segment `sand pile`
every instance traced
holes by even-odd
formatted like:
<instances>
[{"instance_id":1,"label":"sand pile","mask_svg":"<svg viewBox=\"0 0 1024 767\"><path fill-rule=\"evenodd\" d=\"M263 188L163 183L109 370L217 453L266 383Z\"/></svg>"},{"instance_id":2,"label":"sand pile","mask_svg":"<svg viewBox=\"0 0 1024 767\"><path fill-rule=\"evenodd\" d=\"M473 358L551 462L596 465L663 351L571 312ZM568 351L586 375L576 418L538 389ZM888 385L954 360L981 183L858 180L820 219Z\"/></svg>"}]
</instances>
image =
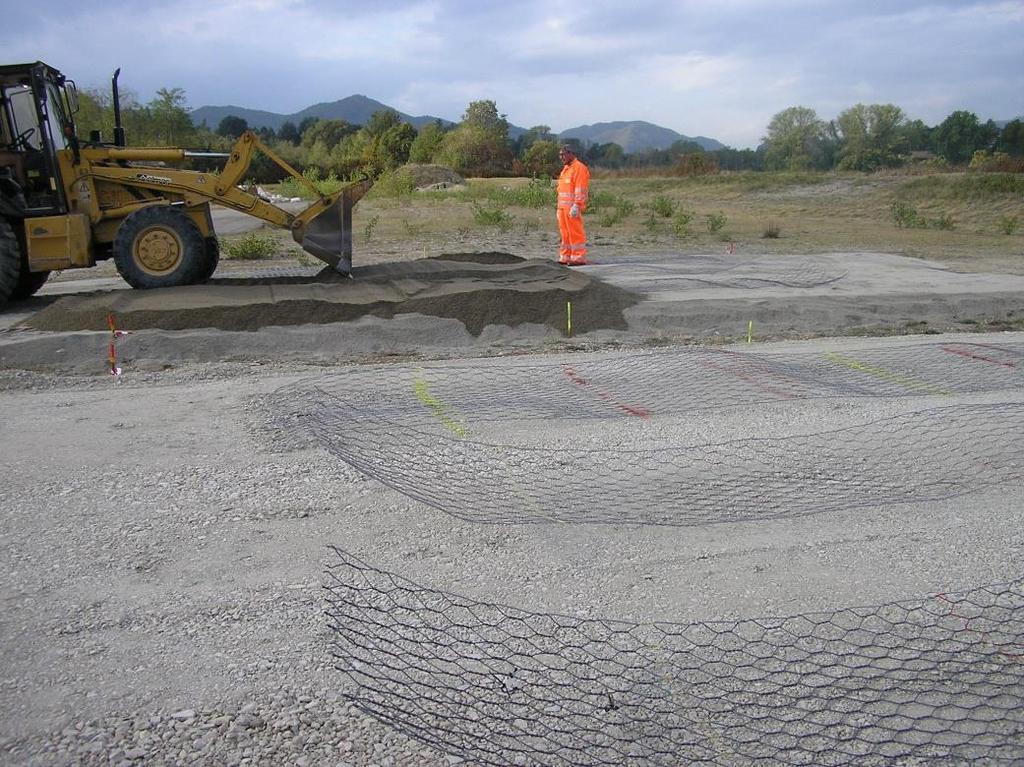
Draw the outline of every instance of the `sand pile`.
<instances>
[{"instance_id":1,"label":"sand pile","mask_svg":"<svg viewBox=\"0 0 1024 767\"><path fill-rule=\"evenodd\" d=\"M120 290L65 297L25 321L30 328L51 331L106 330L109 314L115 314L119 325L124 328L178 330L206 328L234 331L258 331L265 327L343 322L370 315L383 318L412 313L460 320L474 337L488 325L546 324L558 330L566 330L567 301L572 303L573 329L576 334L599 329L627 329L622 310L637 303L639 296L548 260L526 260L507 253L463 253L405 262L356 267L350 279L327 268L316 276L213 280L205 285L148 291Z\"/></svg>"}]
</instances>

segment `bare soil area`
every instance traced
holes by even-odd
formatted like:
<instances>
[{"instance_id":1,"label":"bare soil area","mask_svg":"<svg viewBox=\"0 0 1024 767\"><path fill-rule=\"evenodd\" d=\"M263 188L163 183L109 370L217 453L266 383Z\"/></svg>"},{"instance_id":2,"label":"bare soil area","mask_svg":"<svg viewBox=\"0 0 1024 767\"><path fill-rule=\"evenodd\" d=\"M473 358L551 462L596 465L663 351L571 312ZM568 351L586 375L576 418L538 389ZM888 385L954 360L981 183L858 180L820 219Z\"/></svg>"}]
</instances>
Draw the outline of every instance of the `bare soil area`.
<instances>
[{"instance_id":1,"label":"bare soil area","mask_svg":"<svg viewBox=\"0 0 1024 767\"><path fill-rule=\"evenodd\" d=\"M3 310L0 337L0 551L0 762L17 765L319 765L448 767L471 758L494 731L472 737L480 713L452 690L418 687L458 714L451 722L417 718L422 698L386 698L404 717L359 708L351 654L339 658L324 591L339 548L377 569L391 591L349 584L383 611L374 656L362 679L394 671L396 685L428 683L455 666L411 668L412 660L481 636L492 655L459 659L488 696L516 693L515 675L475 673L523 635L501 635L509 614L570 628L588 620L705 627L769 616L885 616L907 603L952 634L954 651L922 685L977 681L973 660L1001 686L990 706L975 687L923 693L892 718L909 732L884 740L876 709L842 719L856 695L825 713L814 698L778 709L782 728L811 710L840 722L797 737L837 731L867 763L996 761L1024 754L1018 639L998 633L1021 622L1024 543L1019 466L1011 459L990 483L992 433L1012 457L1021 437L1000 414L1020 418L1024 236L997 232L1000 217L1024 215L1019 198L958 198L953 180L922 187L900 177L802 179L751 180L595 179L595 189L635 203L619 222L589 212L593 265L574 270L556 265L551 210L506 204L502 227L477 223L471 201L525 180L470 181L468 189L395 199L370 196L357 207L355 280L322 273L279 232L280 259L258 262L223 260L211 285L145 293L124 289L110 265L56 276L33 300ZM821 482L848 501L808 512L677 527L590 519L588 497L674 513L679 501L660 480L631 495L623 466L647 469L672 454L704 454L719 456L689 489L700 507L702 482L739 494L754 511L765 498L753 468L785 500L789 481ZM563 699L535 686L544 705L535 720L499 716L530 763L543 761L552 721L569 740L583 730L558 719ZM829 688L902 658L897 636L883 631L854 660L856 670L810 681ZM425 643L417 613L455 600L472 614L443 641ZM743 764L747 747L713 711L697 724L725 763ZM955 229L896 227L888 206L910 199L928 220L953 215ZM589 725L615 710L627 747L651 734L602 696ZM822 390L808 397L791 355L827 371ZM778 471L794 435L821 465ZM109 314L131 334L115 340L121 375L109 373ZM687 228L654 211L659 195L694 215ZM851 459L841 474L821 455L836 447ZM720 359L683 355L694 343L713 344ZM901 501L888 503L868 475L889 481ZM415 593L427 594L417 609L386 600ZM922 496L924 453L938 478ZM997 594L982 607L947 594ZM761 237L769 220L781 223L781 238ZM913 727L943 720L942 737ZM445 511L451 493L459 493L461 514ZM714 233L705 222L715 212L727 219ZM849 434L878 449L859 454ZM587 644L595 663L606 645ZM901 423L898 442L883 425ZM778 461L756 451L774 444ZM530 502L528 524L514 516ZM510 518L486 519L500 505ZM913 369L914 356L938 362Z\"/></svg>"}]
</instances>

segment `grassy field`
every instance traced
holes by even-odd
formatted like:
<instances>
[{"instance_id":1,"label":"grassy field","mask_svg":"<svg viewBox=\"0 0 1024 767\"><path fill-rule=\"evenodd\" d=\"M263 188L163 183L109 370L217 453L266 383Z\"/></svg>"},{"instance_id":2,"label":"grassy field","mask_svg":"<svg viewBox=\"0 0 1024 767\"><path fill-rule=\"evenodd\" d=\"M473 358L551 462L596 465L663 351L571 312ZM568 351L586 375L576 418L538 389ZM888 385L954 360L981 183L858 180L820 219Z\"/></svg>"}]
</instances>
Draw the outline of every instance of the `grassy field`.
<instances>
[{"instance_id":1,"label":"grassy field","mask_svg":"<svg viewBox=\"0 0 1024 767\"><path fill-rule=\"evenodd\" d=\"M999 174L938 173L934 174L728 173L699 178L612 177L597 173L591 183L591 205L585 221L595 261L605 252L623 256L651 253L717 253L731 247L746 254L797 254L868 251L900 254L940 262L956 270L1024 274L1024 177ZM395 193L395 185L383 183L358 204L354 217L356 263L365 264L458 252L500 250L528 257L554 257L557 240L551 185L526 179L471 179L465 185L442 191ZM265 258L308 261L286 232L263 229L255 239L271 240L255 248ZM239 238L228 238L225 245L229 253Z\"/></svg>"}]
</instances>

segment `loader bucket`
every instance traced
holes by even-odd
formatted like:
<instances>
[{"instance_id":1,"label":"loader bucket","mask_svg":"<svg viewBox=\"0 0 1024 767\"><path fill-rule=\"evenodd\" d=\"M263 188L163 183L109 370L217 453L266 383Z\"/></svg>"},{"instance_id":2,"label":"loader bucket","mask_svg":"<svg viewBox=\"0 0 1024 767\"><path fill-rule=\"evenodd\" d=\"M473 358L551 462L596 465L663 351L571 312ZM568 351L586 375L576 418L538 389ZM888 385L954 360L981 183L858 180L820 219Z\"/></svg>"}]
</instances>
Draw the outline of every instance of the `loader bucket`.
<instances>
[{"instance_id":1,"label":"loader bucket","mask_svg":"<svg viewBox=\"0 0 1024 767\"><path fill-rule=\"evenodd\" d=\"M373 185L373 180L365 180L350 185L335 194L326 196L296 216L292 226L293 237L304 250L327 264L340 273L348 275L352 267L352 209Z\"/></svg>"}]
</instances>

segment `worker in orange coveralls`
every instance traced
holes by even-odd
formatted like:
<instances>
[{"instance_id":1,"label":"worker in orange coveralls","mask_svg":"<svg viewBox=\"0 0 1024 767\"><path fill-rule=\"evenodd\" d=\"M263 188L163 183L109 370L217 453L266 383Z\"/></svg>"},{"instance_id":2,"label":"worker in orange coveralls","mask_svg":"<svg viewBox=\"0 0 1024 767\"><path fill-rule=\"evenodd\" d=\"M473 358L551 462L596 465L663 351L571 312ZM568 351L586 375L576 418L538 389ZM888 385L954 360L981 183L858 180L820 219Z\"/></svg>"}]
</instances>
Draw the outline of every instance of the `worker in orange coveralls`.
<instances>
[{"instance_id":1,"label":"worker in orange coveralls","mask_svg":"<svg viewBox=\"0 0 1024 767\"><path fill-rule=\"evenodd\" d=\"M589 169L578 158L570 146L562 145L559 156L564 165L557 182L557 217L561 239L559 262L564 265L585 265L587 249L583 221L583 216L589 196Z\"/></svg>"}]
</instances>

